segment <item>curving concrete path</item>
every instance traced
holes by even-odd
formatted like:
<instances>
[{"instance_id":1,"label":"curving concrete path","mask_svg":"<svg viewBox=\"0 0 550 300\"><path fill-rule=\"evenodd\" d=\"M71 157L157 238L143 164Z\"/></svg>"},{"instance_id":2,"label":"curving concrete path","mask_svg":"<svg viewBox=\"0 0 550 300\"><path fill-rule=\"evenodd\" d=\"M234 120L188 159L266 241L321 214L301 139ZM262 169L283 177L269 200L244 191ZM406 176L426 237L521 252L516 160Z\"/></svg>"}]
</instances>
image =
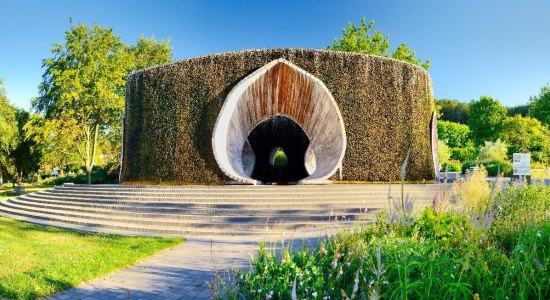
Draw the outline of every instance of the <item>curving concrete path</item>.
<instances>
[{"instance_id":1,"label":"curving concrete path","mask_svg":"<svg viewBox=\"0 0 550 300\"><path fill-rule=\"evenodd\" d=\"M104 277L82 284L75 288L59 293L47 298L63 300L70 299L96 300L119 299L145 300L162 299L212 299L212 294L206 282L212 280L217 271L224 274L233 268L248 268L251 256L256 254L258 247L258 242L252 242L247 240L227 238L212 240L211 239L198 239L190 239L174 248L165 250L132 267L114 272ZM309 248L314 245L318 238L311 238L305 241ZM302 241L294 242L292 246L301 247Z\"/></svg>"}]
</instances>

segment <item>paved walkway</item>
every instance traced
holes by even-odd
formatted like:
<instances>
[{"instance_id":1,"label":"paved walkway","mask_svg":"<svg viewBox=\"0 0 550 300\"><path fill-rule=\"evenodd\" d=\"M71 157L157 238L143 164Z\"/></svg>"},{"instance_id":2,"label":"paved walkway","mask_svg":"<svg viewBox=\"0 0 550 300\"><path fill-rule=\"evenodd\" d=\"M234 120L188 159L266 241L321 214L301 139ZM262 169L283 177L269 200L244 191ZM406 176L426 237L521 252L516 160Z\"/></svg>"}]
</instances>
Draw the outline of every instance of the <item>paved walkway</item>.
<instances>
[{"instance_id":1,"label":"paved walkway","mask_svg":"<svg viewBox=\"0 0 550 300\"><path fill-rule=\"evenodd\" d=\"M249 266L250 256L256 254L258 247L258 242L229 239L208 240L204 239L190 239L182 244L172 249L165 250L132 267L114 272L103 278L96 279L64 292L56 294L47 299L72 299L95 300L120 299L144 300L159 299L212 299L212 294L205 281L211 281L217 271L223 272L232 268L245 268ZM308 246L313 245L316 239L305 240ZM294 248L302 246L302 241L293 243Z\"/></svg>"}]
</instances>

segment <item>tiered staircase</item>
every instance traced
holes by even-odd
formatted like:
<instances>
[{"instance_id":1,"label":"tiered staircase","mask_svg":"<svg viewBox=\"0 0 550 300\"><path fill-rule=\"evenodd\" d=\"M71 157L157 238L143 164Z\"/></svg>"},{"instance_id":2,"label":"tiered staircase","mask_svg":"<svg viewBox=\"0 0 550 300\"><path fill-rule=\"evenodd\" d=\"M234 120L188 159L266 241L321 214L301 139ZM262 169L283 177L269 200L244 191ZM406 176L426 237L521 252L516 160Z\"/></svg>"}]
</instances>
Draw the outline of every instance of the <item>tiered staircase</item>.
<instances>
[{"instance_id":1,"label":"tiered staircase","mask_svg":"<svg viewBox=\"0 0 550 300\"><path fill-rule=\"evenodd\" d=\"M317 236L331 229L372 221L380 211L388 207L388 185L336 184L326 185L264 186L230 185L144 186L106 185L67 185L48 190L20 196L0 202L0 215L41 224L91 231L138 235L181 236L185 237L244 236L248 238L264 238L284 235L298 237ZM416 205L423 205L431 202L439 185L406 185L404 190L416 199ZM393 185L391 191L393 199L400 199L401 191L399 185Z\"/></svg>"}]
</instances>

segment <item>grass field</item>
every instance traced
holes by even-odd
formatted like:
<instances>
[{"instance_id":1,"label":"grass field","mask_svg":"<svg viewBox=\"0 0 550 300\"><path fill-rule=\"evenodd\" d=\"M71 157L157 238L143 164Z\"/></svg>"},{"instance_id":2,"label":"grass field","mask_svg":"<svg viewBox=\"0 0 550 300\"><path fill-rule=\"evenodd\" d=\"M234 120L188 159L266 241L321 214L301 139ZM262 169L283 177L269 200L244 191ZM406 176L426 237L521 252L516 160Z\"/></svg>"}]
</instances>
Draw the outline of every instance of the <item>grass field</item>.
<instances>
[{"instance_id":1,"label":"grass field","mask_svg":"<svg viewBox=\"0 0 550 300\"><path fill-rule=\"evenodd\" d=\"M17 196L13 193L13 189L12 184L4 184L2 189L0 189L0 201ZM31 193L42 190L54 188L53 187L52 185L42 185L32 186L28 185L30 186L25 186L25 194Z\"/></svg>"},{"instance_id":2,"label":"grass field","mask_svg":"<svg viewBox=\"0 0 550 300\"><path fill-rule=\"evenodd\" d=\"M115 270L129 266L163 249L181 243L183 239L175 238L129 237L116 235L94 234L37 225L0 217L0 298L29 299L46 296L75 286L84 281L103 276Z\"/></svg>"}]
</instances>

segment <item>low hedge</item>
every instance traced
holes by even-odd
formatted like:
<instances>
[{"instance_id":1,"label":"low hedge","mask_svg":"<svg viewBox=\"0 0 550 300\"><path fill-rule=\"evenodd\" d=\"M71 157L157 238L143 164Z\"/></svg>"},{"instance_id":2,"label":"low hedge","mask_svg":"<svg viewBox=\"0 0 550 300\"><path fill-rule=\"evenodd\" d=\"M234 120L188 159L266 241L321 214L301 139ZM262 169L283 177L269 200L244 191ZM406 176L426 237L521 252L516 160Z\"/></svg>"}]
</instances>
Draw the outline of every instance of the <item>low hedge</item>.
<instances>
[{"instance_id":1,"label":"low hedge","mask_svg":"<svg viewBox=\"0 0 550 300\"><path fill-rule=\"evenodd\" d=\"M506 161L494 160L490 161L483 161L479 162L477 161L473 161L467 162L462 165L462 173L464 173L472 167L483 165L487 171L489 176L496 176L500 165L500 171L502 176L506 176L507 177L511 176L513 171L513 167L511 163Z\"/></svg>"}]
</instances>

